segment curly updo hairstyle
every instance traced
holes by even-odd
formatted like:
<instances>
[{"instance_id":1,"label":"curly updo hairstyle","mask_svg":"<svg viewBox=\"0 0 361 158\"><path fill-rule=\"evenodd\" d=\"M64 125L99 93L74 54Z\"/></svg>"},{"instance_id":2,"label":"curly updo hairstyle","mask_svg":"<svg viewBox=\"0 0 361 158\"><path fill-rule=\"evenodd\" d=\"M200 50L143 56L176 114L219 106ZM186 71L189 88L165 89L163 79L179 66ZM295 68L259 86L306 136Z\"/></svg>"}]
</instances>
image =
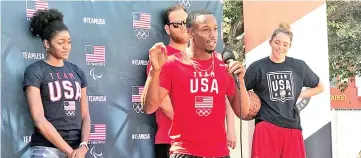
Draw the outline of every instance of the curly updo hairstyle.
<instances>
[{"instance_id":1,"label":"curly updo hairstyle","mask_svg":"<svg viewBox=\"0 0 361 158\"><path fill-rule=\"evenodd\" d=\"M31 19L30 26L30 30L34 36L40 36L41 39L50 41L51 38L57 33L61 31L68 31L68 30L67 26L63 23L63 17L64 17L62 13L56 9L50 9L48 10L40 10L35 13Z\"/></svg>"}]
</instances>

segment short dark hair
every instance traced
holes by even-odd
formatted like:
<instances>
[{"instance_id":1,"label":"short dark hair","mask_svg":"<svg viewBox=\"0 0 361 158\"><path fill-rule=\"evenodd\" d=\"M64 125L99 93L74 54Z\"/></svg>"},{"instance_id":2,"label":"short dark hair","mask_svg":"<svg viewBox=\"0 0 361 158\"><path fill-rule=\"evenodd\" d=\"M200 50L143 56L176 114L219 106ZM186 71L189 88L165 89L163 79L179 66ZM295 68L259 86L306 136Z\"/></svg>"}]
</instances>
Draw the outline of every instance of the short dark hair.
<instances>
[{"instance_id":1,"label":"short dark hair","mask_svg":"<svg viewBox=\"0 0 361 158\"><path fill-rule=\"evenodd\" d=\"M199 9L201 10L196 10L190 13L187 18L186 23L187 28L188 28L192 27L197 17L202 15L206 15L213 14L207 10L203 9Z\"/></svg>"},{"instance_id":2,"label":"short dark hair","mask_svg":"<svg viewBox=\"0 0 361 158\"><path fill-rule=\"evenodd\" d=\"M169 24L170 22L169 18L169 14L174 11L181 10L185 11L186 12L187 12L183 5L177 4L179 5L175 5L171 6L164 11L163 15L163 19L164 25Z\"/></svg>"},{"instance_id":3,"label":"short dark hair","mask_svg":"<svg viewBox=\"0 0 361 158\"><path fill-rule=\"evenodd\" d=\"M68 30L67 26L63 23L63 15L59 10L55 9L51 9L47 10L40 10L35 13L31 19L30 25L30 29L31 33L35 36L40 36L42 40L50 40L57 32L64 31L68 31Z\"/></svg>"}]
</instances>

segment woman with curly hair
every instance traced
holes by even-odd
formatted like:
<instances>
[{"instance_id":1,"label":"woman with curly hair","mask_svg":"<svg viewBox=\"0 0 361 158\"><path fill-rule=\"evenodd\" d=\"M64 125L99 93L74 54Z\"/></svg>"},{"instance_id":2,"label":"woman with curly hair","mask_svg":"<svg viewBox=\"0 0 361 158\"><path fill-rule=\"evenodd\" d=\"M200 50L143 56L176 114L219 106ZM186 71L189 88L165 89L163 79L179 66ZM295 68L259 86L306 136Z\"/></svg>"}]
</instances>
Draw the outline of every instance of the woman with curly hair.
<instances>
[{"instance_id":1,"label":"woman with curly hair","mask_svg":"<svg viewBox=\"0 0 361 158\"><path fill-rule=\"evenodd\" d=\"M84 72L76 65L66 61L71 50L71 39L69 31L63 21L63 14L54 8L47 10L42 10L35 13L31 20L30 29L33 35L40 37L47 53L46 59L38 61L28 66L24 74L23 88L25 92L32 118L35 126L31 141L31 158L47 157L56 158L64 158L69 157L84 158L88 148L88 139L90 131L90 120L89 109L86 90L87 86L87 81Z\"/></svg>"}]
</instances>

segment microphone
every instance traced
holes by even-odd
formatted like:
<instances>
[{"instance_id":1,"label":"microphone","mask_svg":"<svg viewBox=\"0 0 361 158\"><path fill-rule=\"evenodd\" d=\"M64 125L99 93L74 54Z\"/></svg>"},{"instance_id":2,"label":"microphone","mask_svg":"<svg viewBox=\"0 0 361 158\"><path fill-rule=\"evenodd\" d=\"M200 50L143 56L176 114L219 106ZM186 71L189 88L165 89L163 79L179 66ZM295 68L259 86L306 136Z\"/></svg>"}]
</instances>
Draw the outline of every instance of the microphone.
<instances>
[{"instance_id":1,"label":"microphone","mask_svg":"<svg viewBox=\"0 0 361 158\"><path fill-rule=\"evenodd\" d=\"M229 51L231 50L224 49L224 51L222 53L223 62L227 64L230 64L230 62L235 61L235 57L233 53L234 52ZM233 73L232 74L235 80L236 84L238 88L239 90L240 88L240 82L238 77L237 74Z\"/></svg>"}]
</instances>

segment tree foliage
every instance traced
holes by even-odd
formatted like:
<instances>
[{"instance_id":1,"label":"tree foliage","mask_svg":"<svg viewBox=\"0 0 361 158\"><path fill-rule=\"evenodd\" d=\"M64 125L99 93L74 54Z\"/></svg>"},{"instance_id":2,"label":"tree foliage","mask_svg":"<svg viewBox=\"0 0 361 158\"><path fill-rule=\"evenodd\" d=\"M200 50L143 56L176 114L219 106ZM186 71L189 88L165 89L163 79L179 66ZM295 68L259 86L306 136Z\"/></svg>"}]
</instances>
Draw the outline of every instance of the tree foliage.
<instances>
[{"instance_id":1,"label":"tree foliage","mask_svg":"<svg viewBox=\"0 0 361 158\"><path fill-rule=\"evenodd\" d=\"M330 81L336 78L336 83L341 91L344 91L347 87L349 78L353 82L354 76L361 75L361 1L327 1L328 40L329 50Z\"/></svg>"},{"instance_id":2,"label":"tree foliage","mask_svg":"<svg viewBox=\"0 0 361 158\"><path fill-rule=\"evenodd\" d=\"M234 52L238 58L241 62L244 58L244 47L243 36L242 36L244 31L243 18L243 2L241 1L230 0L226 0L224 1L223 12L223 17L222 30L224 41L225 47L229 49L234 51Z\"/></svg>"}]
</instances>

